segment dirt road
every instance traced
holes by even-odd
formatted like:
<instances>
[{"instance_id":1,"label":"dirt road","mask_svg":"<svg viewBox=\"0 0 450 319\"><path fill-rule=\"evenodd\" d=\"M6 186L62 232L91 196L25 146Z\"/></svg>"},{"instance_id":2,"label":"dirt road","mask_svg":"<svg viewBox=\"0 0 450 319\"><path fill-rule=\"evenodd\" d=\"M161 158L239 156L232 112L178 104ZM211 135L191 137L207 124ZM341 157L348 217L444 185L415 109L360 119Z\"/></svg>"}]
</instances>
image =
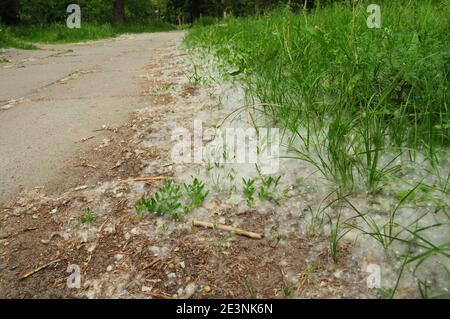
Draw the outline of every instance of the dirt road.
<instances>
[{"instance_id":1,"label":"dirt road","mask_svg":"<svg viewBox=\"0 0 450 319\"><path fill-rule=\"evenodd\" d=\"M68 187L77 184L67 161L85 150L102 141L104 134L101 128L117 125L126 121L132 112L145 106L138 83L144 65L153 62L161 52L179 43L183 36L182 32L125 35L118 38L89 43L70 45L42 45L42 50L30 51L7 50L0 54L10 62L0 66L0 203L10 199L22 188L26 189L43 186L50 191L62 187Z\"/></svg>"}]
</instances>

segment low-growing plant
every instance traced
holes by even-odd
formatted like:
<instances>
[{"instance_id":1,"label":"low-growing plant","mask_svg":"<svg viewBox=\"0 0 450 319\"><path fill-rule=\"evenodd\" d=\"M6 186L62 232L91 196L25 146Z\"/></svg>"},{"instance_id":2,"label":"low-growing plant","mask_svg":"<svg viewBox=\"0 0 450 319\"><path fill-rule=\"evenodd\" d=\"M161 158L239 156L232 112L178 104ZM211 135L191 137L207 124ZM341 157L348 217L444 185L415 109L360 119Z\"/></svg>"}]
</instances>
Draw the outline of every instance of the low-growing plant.
<instances>
[{"instance_id":1,"label":"low-growing plant","mask_svg":"<svg viewBox=\"0 0 450 319\"><path fill-rule=\"evenodd\" d=\"M246 198L248 207L252 207L254 203L255 184L255 180L249 178L247 181L244 177L243 180L243 191Z\"/></svg>"},{"instance_id":2,"label":"low-growing plant","mask_svg":"<svg viewBox=\"0 0 450 319\"><path fill-rule=\"evenodd\" d=\"M163 187L156 192L153 197L149 198L143 197L135 206L137 213L141 214L145 212L157 216L171 215L177 222L181 217L189 213L194 209L200 207L209 193L209 191L205 189L205 184L195 177L190 184L183 184L183 188L179 185L175 185L173 181L166 181Z\"/></svg>"},{"instance_id":3,"label":"low-growing plant","mask_svg":"<svg viewBox=\"0 0 450 319\"><path fill-rule=\"evenodd\" d=\"M184 184L184 189L189 201L188 206L191 209L197 208L201 206L208 195L209 191L205 190L205 184L197 179L198 178L194 178L191 184Z\"/></svg>"},{"instance_id":4,"label":"low-growing plant","mask_svg":"<svg viewBox=\"0 0 450 319\"><path fill-rule=\"evenodd\" d=\"M332 258L335 263L338 263L339 244L343 237L351 230L350 228L344 229L342 228L341 219L341 214L338 214L334 222L330 216L329 215L330 233L329 239L330 243L330 251Z\"/></svg>"},{"instance_id":5,"label":"low-growing plant","mask_svg":"<svg viewBox=\"0 0 450 319\"><path fill-rule=\"evenodd\" d=\"M313 261L307 265L307 269L300 275L299 282L300 287L304 287L308 286L316 280L316 274L317 272L321 266L320 261Z\"/></svg>"},{"instance_id":6,"label":"low-growing plant","mask_svg":"<svg viewBox=\"0 0 450 319\"><path fill-rule=\"evenodd\" d=\"M262 183L258 192L258 197L261 199L268 200L275 199L275 194L279 185L280 180L281 176L274 178L271 176L267 176L269 177L262 177Z\"/></svg>"},{"instance_id":7,"label":"low-growing plant","mask_svg":"<svg viewBox=\"0 0 450 319\"><path fill-rule=\"evenodd\" d=\"M152 198L148 199L143 197L135 207L137 212L140 213L146 212L158 216L171 215L175 220L179 220L183 213L181 199L182 195L182 191L180 186L175 186L173 181L166 181L163 187L158 191L155 194Z\"/></svg>"},{"instance_id":8,"label":"low-growing plant","mask_svg":"<svg viewBox=\"0 0 450 319\"><path fill-rule=\"evenodd\" d=\"M79 220L80 224L84 225L86 224L90 224L94 223L97 219L97 217L95 213L90 209L88 208L86 212L81 216Z\"/></svg>"},{"instance_id":9,"label":"low-growing plant","mask_svg":"<svg viewBox=\"0 0 450 319\"><path fill-rule=\"evenodd\" d=\"M420 183L403 195L396 207L388 212L388 219L382 226L371 216L367 213L363 213L359 210L345 197L343 198L347 203L357 214L354 218L359 218L366 226L369 229L367 230L357 224L347 223L349 226L359 230L364 234L368 235L380 243L386 251L395 240L401 240L400 235L408 229L397 223L396 218L399 211L402 205L415 191L420 184ZM409 225L417 224L424 216L420 216Z\"/></svg>"},{"instance_id":10,"label":"low-growing plant","mask_svg":"<svg viewBox=\"0 0 450 319\"><path fill-rule=\"evenodd\" d=\"M315 210L309 205L303 211L300 216L302 218L309 212L309 218L307 221L307 235L312 237L316 235L324 223L325 211L335 203L341 199L339 197L331 201L327 205L323 205L332 195L336 193L336 191L334 191L329 194L323 199Z\"/></svg>"}]
</instances>

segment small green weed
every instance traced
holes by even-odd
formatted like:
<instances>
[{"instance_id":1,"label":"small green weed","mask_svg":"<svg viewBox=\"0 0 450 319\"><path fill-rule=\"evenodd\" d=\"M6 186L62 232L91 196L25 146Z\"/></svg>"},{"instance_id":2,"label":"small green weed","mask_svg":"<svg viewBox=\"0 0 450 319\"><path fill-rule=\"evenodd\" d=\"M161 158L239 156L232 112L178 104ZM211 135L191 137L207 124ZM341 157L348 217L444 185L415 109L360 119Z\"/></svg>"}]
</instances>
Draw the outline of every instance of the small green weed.
<instances>
[{"instance_id":1,"label":"small green weed","mask_svg":"<svg viewBox=\"0 0 450 319\"><path fill-rule=\"evenodd\" d=\"M255 184L255 180L253 179L249 179L247 180L243 178L243 191L245 196L247 200L247 204L250 208L253 206L254 202Z\"/></svg>"},{"instance_id":2,"label":"small green weed","mask_svg":"<svg viewBox=\"0 0 450 319\"><path fill-rule=\"evenodd\" d=\"M97 219L97 217L95 213L91 210L88 208L86 212L81 216L79 220L80 224L84 225L86 224L90 224L94 223Z\"/></svg>"},{"instance_id":3,"label":"small green weed","mask_svg":"<svg viewBox=\"0 0 450 319\"><path fill-rule=\"evenodd\" d=\"M166 181L164 185L152 198L148 199L142 198L139 203L135 207L137 212L140 213L146 212L152 214L156 216L161 216L168 215L172 216L175 220L179 220L183 212L182 209L181 196L182 198L182 191L180 186L175 186L173 181Z\"/></svg>"},{"instance_id":4,"label":"small green weed","mask_svg":"<svg viewBox=\"0 0 450 319\"><path fill-rule=\"evenodd\" d=\"M195 177L191 184L184 184L184 189L189 199L189 204L187 205L191 208L197 208L201 206L208 195L210 191L205 191L205 184L197 179Z\"/></svg>"}]
</instances>

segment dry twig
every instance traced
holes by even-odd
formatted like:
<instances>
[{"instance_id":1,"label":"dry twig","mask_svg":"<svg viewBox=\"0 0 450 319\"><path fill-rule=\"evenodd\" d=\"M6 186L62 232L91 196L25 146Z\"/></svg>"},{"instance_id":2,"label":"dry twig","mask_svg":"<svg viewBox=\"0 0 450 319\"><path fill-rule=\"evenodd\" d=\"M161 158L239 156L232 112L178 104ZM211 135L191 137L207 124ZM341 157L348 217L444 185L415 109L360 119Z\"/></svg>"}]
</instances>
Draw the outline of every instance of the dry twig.
<instances>
[{"instance_id":1,"label":"dry twig","mask_svg":"<svg viewBox=\"0 0 450 319\"><path fill-rule=\"evenodd\" d=\"M255 239L262 239L263 235L245 230L243 229L225 225L219 224L215 224L207 222L197 221L193 220L195 221L192 222L194 226L198 226L206 228L217 229L235 233L243 236Z\"/></svg>"}]
</instances>

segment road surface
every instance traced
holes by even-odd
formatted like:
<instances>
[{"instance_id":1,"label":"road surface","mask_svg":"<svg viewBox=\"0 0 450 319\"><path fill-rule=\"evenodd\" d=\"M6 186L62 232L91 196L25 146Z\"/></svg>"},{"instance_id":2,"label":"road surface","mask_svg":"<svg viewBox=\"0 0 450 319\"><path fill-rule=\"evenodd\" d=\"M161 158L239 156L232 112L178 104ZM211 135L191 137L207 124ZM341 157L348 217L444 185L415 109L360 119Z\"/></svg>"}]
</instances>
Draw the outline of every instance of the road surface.
<instances>
[{"instance_id":1,"label":"road surface","mask_svg":"<svg viewBox=\"0 0 450 319\"><path fill-rule=\"evenodd\" d=\"M102 132L97 130L104 125L111 126L119 125L127 120L132 112L144 106L138 82L144 66L152 62L162 52L179 44L183 36L183 31L133 35L124 35L118 38L81 44L61 45L44 45L41 50L32 51L4 50L0 54L11 62L0 64L0 145L0 203L4 203L15 195L19 190L42 186L51 191L72 183L68 161L78 154L102 140ZM90 140L80 143L80 141L93 136Z\"/></svg>"}]
</instances>

